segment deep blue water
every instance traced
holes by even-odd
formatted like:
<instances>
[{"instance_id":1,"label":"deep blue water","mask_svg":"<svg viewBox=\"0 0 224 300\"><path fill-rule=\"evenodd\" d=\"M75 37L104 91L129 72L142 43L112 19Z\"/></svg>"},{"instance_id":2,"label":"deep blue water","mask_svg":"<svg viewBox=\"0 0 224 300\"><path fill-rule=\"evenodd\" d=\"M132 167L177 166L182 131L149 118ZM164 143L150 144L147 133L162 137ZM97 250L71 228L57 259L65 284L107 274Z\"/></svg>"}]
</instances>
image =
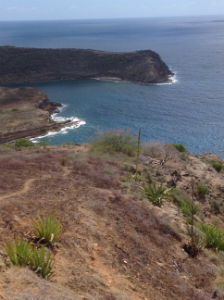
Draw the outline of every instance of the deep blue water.
<instances>
[{"instance_id":1,"label":"deep blue water","mask_svg":"<svg viewBox=\"0 0 224 300\"><path fill-rule=\"evenodd\" d=\"M176 74L177 82L170 85L148 85L125 82L116 83L91 80L64 81L30 84L28 85L46 91L50 100L60 102L67 105L60 115L64 117L74 116L87 123L73 130L42 138L53 145L69 141L78 142L88 142L90 137L96 134L97 130L105 130L111 128L131 128L135 134L142 126L142 140L147 141L152 139L167 142L175 142L184 144L192 153L215 152L224 159L224 16L212 17L135 19L129 20L104 20L21 22L0 22L0 45L11 45L27 47L52 48L86 48L113 51L130 51L148 49L155 50Z\"/></svg>"}]
</instances>

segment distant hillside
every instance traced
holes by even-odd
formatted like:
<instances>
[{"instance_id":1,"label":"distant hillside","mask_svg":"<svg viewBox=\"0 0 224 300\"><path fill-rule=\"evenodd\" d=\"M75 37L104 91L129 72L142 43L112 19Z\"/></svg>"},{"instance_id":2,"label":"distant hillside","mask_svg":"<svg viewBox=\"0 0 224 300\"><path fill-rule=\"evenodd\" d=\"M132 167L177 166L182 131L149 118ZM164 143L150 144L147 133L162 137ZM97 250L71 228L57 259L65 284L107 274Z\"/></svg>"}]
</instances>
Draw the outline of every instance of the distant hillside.
<instances>
[{"instance_id":1,"label":"distant hillside","mask_svg":"<svg viewBox=\"0 0 224 300\"><path fill-rule=\"evenodd\" d=\"M109 77L136 82L147 83L164 83L170 81L169 77L172 73L164 62L163 62L158 54L150 50L140 51L125 53L116 53L91 50L73 49L48 49L26 48L20 48L8 46L0 47L0 84L12 84L19 83L36 82L52 80Z\"/></svg>"}]
</instances>

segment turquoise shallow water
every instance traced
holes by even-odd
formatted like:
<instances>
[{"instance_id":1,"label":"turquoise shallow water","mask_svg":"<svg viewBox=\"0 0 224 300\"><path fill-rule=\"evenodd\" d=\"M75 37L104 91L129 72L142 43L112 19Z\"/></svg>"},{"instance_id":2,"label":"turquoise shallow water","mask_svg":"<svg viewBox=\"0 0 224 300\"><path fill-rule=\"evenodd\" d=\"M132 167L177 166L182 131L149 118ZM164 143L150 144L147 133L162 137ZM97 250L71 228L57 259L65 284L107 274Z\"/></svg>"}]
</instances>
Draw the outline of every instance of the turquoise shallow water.
<instances>
[{"instance_id":1,"label":"turquoise shallow water","mask_svg":"<svg viewBox=\"0 0 224 300\"><path fill-rule=\"evenodd\" d=\"M75 117L87 123L76 129L63 131L58 134L46 136L42 139L53 144L60 144L67 141L80 142L87 142L99 130L122 128L131 128L135 134L142 126L142 140L146 141L151 139L170 142L183 143L192 153L214 152L224 158L224 67L224 17L215 17L126 20L38 22L0 22L0 45L8 44L29 47L49 47L56 48L63 47L86 48L114 51L130 51L144 49L150 49L158 52L166 63L176 73L177 83L170 85L148 85L125 82L118 83L89 80L66 81L26 84L46 91L50 100L67 104L59 116L66 117Z\"/></svg>"}]
</instances>

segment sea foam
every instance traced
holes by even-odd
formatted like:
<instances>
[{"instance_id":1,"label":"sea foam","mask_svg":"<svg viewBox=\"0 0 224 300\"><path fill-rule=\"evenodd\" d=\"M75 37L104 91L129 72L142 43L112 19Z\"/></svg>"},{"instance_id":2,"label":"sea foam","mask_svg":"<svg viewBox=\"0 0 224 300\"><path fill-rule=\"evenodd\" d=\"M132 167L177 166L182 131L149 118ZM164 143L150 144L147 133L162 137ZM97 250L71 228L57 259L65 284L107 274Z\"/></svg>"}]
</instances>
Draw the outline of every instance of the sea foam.
<instances>
[{"instance_id":1,"label":"sea foam","mask_svg":"<svg viewBox=\"0 0 224 300\"><path fill-rule=\"evenodd\" d=\"M47 134L33 138L29 139L34 143L39 143L42 138L56 135L61 134L67 134L69 130L76 129L80 127L81 125L85 125L86 123L85 121L81 121L81 120L75 117L66 117L58 116L58 113L56 113L51 116L51 118L52 120L58 123L61 123L66 121L70 121L71 123L71 125L62 128L58 131L49 131ZM63 105L63 106L59 108L60 113L61 112L68 106L64 104Z\"/></svg>"}]
</instances>

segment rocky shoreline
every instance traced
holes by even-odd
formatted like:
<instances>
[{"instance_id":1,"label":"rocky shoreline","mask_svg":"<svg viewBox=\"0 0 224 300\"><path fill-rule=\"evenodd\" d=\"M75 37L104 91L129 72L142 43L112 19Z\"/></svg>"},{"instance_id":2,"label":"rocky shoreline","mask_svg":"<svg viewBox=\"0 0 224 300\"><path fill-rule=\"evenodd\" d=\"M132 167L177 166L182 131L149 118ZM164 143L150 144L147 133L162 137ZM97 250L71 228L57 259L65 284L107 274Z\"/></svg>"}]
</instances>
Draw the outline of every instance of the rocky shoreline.
<instances>
[{"instance_id":1,"label":"rocky shoreline","mask_svg":"<svg viewBox=\"0 0 224 300\"><path fill-rule=\"evenodd\" d=\"M148 84L163 83L170 83L173 74L162 60L158 54L150 50L122 53L117 53L100 51L85 49L50 49L20 48L12 46L0 46L0 85L57 80L91 79L113 81L129 81ZM19 138L32 138L47 134L50 130L58 131L65 127L74 126L76 122L69 120L59 123L54 121L51 117L52 114L60 112L59 108L63 105L59 103L51 102L47 97L46 93L32 88L24 87L13 89L0 87L0 144L12 142Z\"/></svg>"},{"instance_id":2,"label":"rocky shoreline","mask_svg":"<svg viewBox=\"0 0 224 300\"><path fill-rule=\"evenodd\" d=\"M52 114L58 113L60 112L59 108L63 105L56 102L51 102L47 97L46 93L30 87L17 88L19 89L0 88L0 144L12 142L20 138L32 138L47 134L50 131L60 131L62 128L67 127L74 126L76 122L69 120L61 122L56 122L51 118Z\"/></svg>"}]
</instances>

